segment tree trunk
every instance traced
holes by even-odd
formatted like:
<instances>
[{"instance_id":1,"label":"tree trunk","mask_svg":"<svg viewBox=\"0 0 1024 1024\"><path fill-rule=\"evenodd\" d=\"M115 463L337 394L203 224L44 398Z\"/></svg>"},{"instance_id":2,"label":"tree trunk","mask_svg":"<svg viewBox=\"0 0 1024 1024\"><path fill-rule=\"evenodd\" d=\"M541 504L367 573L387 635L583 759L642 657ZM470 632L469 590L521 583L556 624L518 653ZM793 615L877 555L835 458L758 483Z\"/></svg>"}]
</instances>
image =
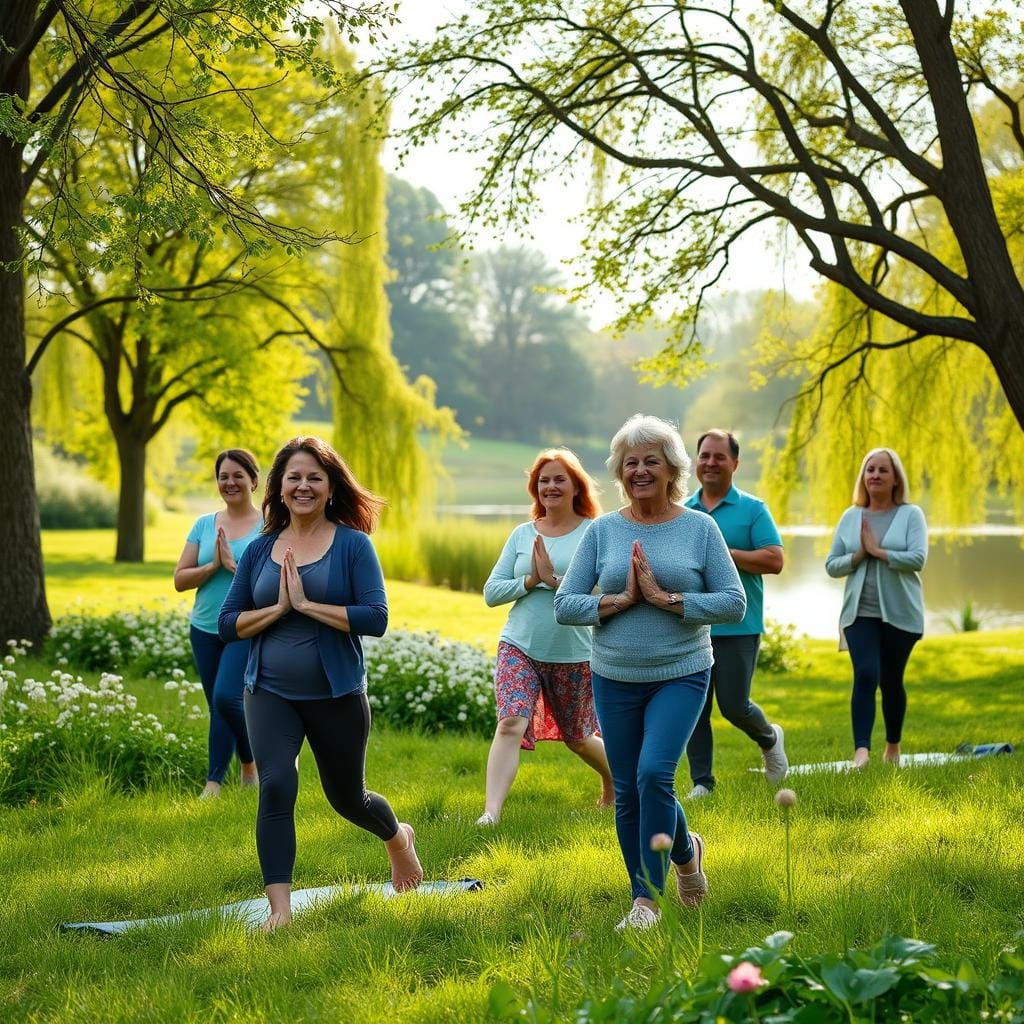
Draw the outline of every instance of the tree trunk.
<instances>
[{"instance_id":1,"label":"tree trunk","mask_svg":"<svg viewBox=\"0 0 1024 1024\"><path fill-rule=\"evenodd\" d=\"M115 562L143 562L144 555L146 441L133 430L128 429L115 432L120 474Z\"/></svg>"},{"instance_id":2,"label":"tree trunk","mask_svg":"<svg viewBox=\"0 0 1024 1024\"><path fill-rule=\"evenodd\" d=\"M32 451L30 410L31 388L25 369L26 356L23 273L0 269L0 482L0 515L5 563L0 590L0 645L7 639L27 639L37 643L48 633L51 621L46 599ZM21 223L23 199L22 172L22 147L0 136L0 261L11 265L22 256L16 230ZM8 49L25 37L32 22L35 4L17 0L9 5L0 3L0 81L6 80L10 57ZM15 88L20 96L28 95L28 75L21 74Z\"/></svg>"}]
</instances>

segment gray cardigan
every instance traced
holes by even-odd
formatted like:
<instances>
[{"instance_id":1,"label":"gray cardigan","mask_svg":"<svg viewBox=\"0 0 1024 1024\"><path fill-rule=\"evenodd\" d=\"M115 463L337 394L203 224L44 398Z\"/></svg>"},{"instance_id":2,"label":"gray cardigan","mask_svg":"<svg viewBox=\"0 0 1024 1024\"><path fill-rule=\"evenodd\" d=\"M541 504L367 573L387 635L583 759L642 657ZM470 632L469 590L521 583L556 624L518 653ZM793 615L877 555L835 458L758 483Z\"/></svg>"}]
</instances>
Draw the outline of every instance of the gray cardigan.
<instances>
[{"instance_id":1,"label":"gray cardigan","mask_svg":"<svg viewBox=\"0 0 1024 1024\"><path fill-rule=\"evenodd\" d=\"M709 624L741 621L747 604L739 576L717 525L705 512L684 508L681 515L666 523L651 525L635 524L617 511L599 517L585 534L555 595L555 618L565 625L593 625L592 670L607 678L627 682L653 682L699 673L713 664ZM625 588L633 542L639 538L655 575L663 590L683 593L685 616L642 602L601 622L597 611L601 594L621 593Z\"/></svg>"},{"instance_id":2,"label":"gray cardigan","mask_svg":"<svg viewBox=\"0 0 1024 1024\"><path fill-rule=\"evenodd\" d=\"M924 632L924 609L922 585L918 574L926 562L928 547L927 527L923 513L917 505L905 504L899 506L885 534L877 540L888 554L888 560L878 560L877 588L883 621L905 631L920 634ZM851 565L853 557L860 547L860 534L864 507L851 505L843 514L837 526L826 562L826 570L830 576L847 578L839 621L841 641L845 639L842 631L855 620L867 569L867 558L855 568Z\"/></svg>"}]
</instances>

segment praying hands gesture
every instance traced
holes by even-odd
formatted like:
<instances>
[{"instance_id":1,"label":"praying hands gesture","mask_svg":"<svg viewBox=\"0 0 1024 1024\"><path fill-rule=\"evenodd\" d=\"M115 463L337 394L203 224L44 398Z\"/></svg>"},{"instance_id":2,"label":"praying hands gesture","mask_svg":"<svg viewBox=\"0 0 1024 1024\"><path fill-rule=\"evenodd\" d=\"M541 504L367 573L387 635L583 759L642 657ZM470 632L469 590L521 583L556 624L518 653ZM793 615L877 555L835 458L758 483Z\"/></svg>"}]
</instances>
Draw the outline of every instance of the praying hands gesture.
<instances>
[{"instance_id":1,"label":"praying hands gesture","mask_svg":"<svg viewBox=\"0 0 1024 1024\"><path fill-rule=\"evenodd\" d=\"M536 579L546 584L552 589L557 589L558 585L553 566L542 536L538 534L534 540L531 557L531 575Z\"/></svg>"},{"instance_id":2,"label":"praying hands gesture","mask_svg":"<svg viewBox=\"0 0 1024 1024\"><path fill-rule=\"evenodd\" d=\"M237 568L236 561L232 552L223 526L217 527L213 561L226 569L231 573L234 574Z\"/></svg>"},{"instance_id":3,"label":"praying hands gesture","mask_svg":"<svg viewBox=\"0 0 1024 1024\"><path fill-rule=\"evenodd\" d=\"M682 606L682 601L677 599L679 595L673 595L665 591L660 585L649 563L640 541L636 540L633 545L631 565L643 600L656 607L666 609Z\"/></svg>"},{"instance_id":4,"label":"praying hands gesture","mask_svg":"<svg viewBox=\"0 0 1024 1024\"><path fill-rule=\"evenodd\" d=\"M305 594L301 576L295 561L293 550L289 547L285 552L281 573L281 590L279 590L279 604L281 604L282 589L288 606L300 612L305 612L309 602Z\"/></svg>"}]
</instances>

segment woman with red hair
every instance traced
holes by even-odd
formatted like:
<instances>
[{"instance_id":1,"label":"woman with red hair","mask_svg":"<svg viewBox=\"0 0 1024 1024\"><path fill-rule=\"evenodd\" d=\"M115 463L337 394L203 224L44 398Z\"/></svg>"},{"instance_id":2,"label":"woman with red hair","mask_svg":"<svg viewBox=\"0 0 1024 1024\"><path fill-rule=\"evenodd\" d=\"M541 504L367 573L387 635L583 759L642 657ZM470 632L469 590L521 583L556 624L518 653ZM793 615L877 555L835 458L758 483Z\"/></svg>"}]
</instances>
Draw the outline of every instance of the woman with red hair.
<instances>
[{"instance_id":1,"label":"woman with red hair","mask_svg":"<svg viewBox=\"0 0 1024 1024\"><path fill-rule=\"evenodd\" d=\"M529 471L527 488L532 500L531 521L514 528L483 589L488 606L513 603L499 641L495 672L498 723L487 761L485 809L476 824L495 826L519 767L519 748L533 749L537 740L561 740L602 778L602 791L598 806L611 806L614 800L612 781L594 710L589 663L591 641L589 627L563 626L554 622L553 597L582 537L600 511L594 483L572 451L559 447L540 452Z\"/></svg>"}]
</instances>

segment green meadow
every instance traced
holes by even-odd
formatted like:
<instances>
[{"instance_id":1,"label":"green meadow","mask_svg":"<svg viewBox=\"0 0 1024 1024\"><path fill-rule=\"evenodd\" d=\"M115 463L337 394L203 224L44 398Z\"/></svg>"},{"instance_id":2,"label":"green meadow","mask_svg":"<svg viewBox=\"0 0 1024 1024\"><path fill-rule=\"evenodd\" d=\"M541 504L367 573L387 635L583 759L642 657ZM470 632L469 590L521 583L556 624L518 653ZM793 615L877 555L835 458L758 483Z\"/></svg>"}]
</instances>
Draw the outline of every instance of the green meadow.
<instances>
[{"instance_id":1,"label":"green meadow","mask_svg":"<svg viewBox=\"0 0 1024 1024\"><path fill-rule=\"evenodd\" d=\"M150 916L218 905L257 895L261 889L253 837L256 795L231 784L217 802L196 800L201 783L128 795L114 791L98 768L74 764L54 800L0 811L0 870L7 896L0 904L0 1020L50 1022L487 1021L489 992L499 980L548 1002L551 1020L571 1021L582 998L619 984L642 993L668 964L688 975L708 950L739 951L781 928L795 933L794 948L802 956L869 945L888 933L927 940L953 970L965 958L985 974L1024 924L1024 776L1020 754L908 770L874 764L861 774L791 776L799 800L792 817L793 904L788 903L783 820L762 777L749 771L760 759L739 731L721 725L715 734L719 787L711 798L686 806L691 826L705 837L711 894L700 913L684 912L670 899L662 929L623 937L612 930L630 903L610 813L596 810L597 778L559 744L543 744L524 761L499 828L479 830L487 736L429 736L375 728L366 777L417 830L419 851L429 878L480 878L484 891L456 896L347 896L297 917L290 929L267 937L209 918L110 938L59 932L60 922ZM924 640L911 659L906 752L951 750L960 742L1019 741L1024 737L1024 633L980 632ZM834 760L849 755L849 661L831 643L806 642L801 670L756 678L756 697L783 727L794 762ZM88 578L87 607L126 607L165 599L183 531L172 522L150 537L150 563L131 571L110 565L111 537L100 533L45 536L51 601L58 614L72 607ZM320 790L311 756L302 753L296 888L384 880L387 864L380 843L335 816ZM503 617L474 595L409 584L389 584L395 622L493 646ZM141 708L171 718L174 708L160 681L127 678ZM45 657L33 663L39 674L50 669ZM174 726L205 732L202 721ZM684 763L677 785L688 789Z\"/></svg>"}]
</instances>

